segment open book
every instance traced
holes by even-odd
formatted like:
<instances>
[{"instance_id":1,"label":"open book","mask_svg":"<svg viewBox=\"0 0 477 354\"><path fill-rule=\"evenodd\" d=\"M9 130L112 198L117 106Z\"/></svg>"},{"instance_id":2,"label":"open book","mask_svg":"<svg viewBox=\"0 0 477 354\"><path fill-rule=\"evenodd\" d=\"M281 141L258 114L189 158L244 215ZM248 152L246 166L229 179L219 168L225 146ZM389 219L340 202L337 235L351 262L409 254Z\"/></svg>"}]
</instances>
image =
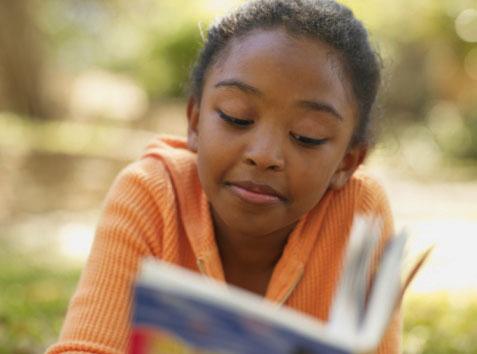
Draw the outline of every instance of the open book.
<instances>
[{"instance_id":1,"label":"open book","mask_svg":"<svg viewBox=\"0 0 477 354\"><path fill-rule=\"evenodd\" d=\"M157 260L147 259L143 263L135 288L132 336L130 354L183 353L230 353L285 354L312 353L327 354L372 352L378 345L386 329L394 310L400 301L404 290L401 280L401 267L407 235L402 233L393 238L386 246L378 267L372 271L371 263L380 232L379 221L358 217L354 222L344 259L343 270L329 316L329 321L325 323L286 307L281 307L247 291L217 282L201 275ZM410 277L414 276L429 252L421 256L410 273ZM409 279L403 283L406 287Z\"/></svg>"}]
</instances>

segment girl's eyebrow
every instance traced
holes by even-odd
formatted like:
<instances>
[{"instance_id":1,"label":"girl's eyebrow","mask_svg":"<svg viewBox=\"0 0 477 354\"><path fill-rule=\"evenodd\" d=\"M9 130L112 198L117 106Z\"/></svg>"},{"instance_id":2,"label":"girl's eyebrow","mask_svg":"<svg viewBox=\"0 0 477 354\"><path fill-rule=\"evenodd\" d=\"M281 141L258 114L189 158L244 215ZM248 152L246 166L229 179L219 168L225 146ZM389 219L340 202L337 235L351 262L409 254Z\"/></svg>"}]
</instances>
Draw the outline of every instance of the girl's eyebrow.
<instances>
[{"instance_id":1,"label":"girl's eyebrow","mask_svg":"<svg viewBox=\"0 0 477 354\"><path fill-rule=\"evenodd\" d=\"M214 85L215 88L226 87L238 88L240 90L246 93L252 94L258 96L263 96L263 93L255 87L254 87L239 80L235 79L228 79L219 82Z\"/></svg>"},{"instance_id":2,"label":"girl's eyebrow","mask_svg":"<svg viewBox=\"0 0 477 354\"><path fill-rule=\"evenodd\" d=\"M330 114L341 121L343 121L343 117L333 105L322 101L312 100L301 100L296 104L300 107L309 110L316 111L325 112ZM256 96L263 96L263 93L259 89L244 82L236 79L227 79L218 82L214 86L215 88L226 87L236 88L246 93L255 95Z\"/></svg>"},{"instance_id":3,"label":"girl's eyebrow","mask_svg":"<svg viewBox=\"0 0 477 354\"><path fill-rule=\"evenodd\" d=\"M322 101L318 101L312 100L314 101L306 100L302 100L298 102L298 106L299 106L308 110L319 111L329 113L341 121L344 121L343 117L332 105Z\"/></svg>"}]
</instances>

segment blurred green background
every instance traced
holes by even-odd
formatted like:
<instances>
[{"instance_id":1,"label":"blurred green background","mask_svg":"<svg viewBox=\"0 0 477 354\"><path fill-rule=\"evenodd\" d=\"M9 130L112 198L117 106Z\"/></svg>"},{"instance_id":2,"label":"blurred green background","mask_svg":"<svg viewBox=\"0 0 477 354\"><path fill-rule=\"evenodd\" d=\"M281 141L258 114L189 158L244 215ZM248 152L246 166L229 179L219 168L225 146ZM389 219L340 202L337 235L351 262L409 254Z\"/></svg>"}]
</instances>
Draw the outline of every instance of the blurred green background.
<instances>
[{"instance_id":1,"label":"blurred green background","mask_svg":"<svg viewBox=\"0 0 477 354\"><path fill-rule=\"evenodd\" d=\"M0 4L0 354L39 354L57 338L68 301L74 289L89 249L105 194L116 173L130 161L139 156L147 141L157 132L185 134L184 100L187 94L188 71L201 44L201 32L212 20L241 1L209 0L114 0L2 0ZM346 0L348 4L371 31L373 41L382 55L385 68L385 82L380 99L382 132L380 141L366 166L385 186L389 193L398 228L406 226L412 235L410 254L416 253L431 244L435 245L433 256L413 284L404 302L404 353L477 353L477 264L475 260L477 225L477 0Z\"/></svg>"}]
</instances>

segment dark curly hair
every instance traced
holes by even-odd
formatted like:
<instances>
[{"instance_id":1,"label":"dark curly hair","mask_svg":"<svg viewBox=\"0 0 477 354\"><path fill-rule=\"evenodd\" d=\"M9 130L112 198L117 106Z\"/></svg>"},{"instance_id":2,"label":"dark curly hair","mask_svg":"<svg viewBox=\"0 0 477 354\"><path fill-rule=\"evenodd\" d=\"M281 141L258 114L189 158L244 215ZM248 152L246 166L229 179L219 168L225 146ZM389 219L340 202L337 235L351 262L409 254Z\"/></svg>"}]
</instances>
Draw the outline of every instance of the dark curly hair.
<instances>
[{"instance_id":1,"label":"dark curly hair","mask_svg":"<svg viewBox=\"0 0 477 354\"><path fill-rule=\"evenodd\" d=\"M381 79L381 68L380 59L369 43L368 33L361 22L355 18L350 9L332 0L257 0L251 1L240 7L234 12L215 23L209 28L206 40L191 74L191 94L199 100L201 99L204 82L209 69L215 64L222 53L232 39L241 37L256 29L270 29L281 27L294 36L304 36L322 41L335 48L340 55L344 69L351 81L351 86L358 105L359 123L355 130L351 145L366 143L370 143L371 138L372 112Z\"/></svg>"}]
</instances>

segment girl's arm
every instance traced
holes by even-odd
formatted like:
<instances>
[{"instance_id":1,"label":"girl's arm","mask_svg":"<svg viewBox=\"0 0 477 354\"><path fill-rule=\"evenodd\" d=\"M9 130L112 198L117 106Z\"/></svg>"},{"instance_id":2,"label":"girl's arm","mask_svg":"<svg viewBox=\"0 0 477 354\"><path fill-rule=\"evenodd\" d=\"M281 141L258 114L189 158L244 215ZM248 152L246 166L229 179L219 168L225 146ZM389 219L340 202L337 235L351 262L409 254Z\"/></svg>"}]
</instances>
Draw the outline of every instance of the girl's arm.
<instances>
[{"instance_id":1,"label":"girl's arm","mask_svg":"<svg viewBox=\"0 0 477 354\"><path fill-rule=\"evenodd\" d=\"M160 183L151 183L152 178L160 178L157 174L161 171L156 162L142 160L126 168L118 177L107 196L104 210L99 223L90 255L76 291L71 301L61 333L59 342L48 349L47 354L72 353L76 352L105 354L124 353L128 344L132 286L140 259L145 256L161 254L162 214L159 208L161 195Z\"/></svg>"}]
</instances>

